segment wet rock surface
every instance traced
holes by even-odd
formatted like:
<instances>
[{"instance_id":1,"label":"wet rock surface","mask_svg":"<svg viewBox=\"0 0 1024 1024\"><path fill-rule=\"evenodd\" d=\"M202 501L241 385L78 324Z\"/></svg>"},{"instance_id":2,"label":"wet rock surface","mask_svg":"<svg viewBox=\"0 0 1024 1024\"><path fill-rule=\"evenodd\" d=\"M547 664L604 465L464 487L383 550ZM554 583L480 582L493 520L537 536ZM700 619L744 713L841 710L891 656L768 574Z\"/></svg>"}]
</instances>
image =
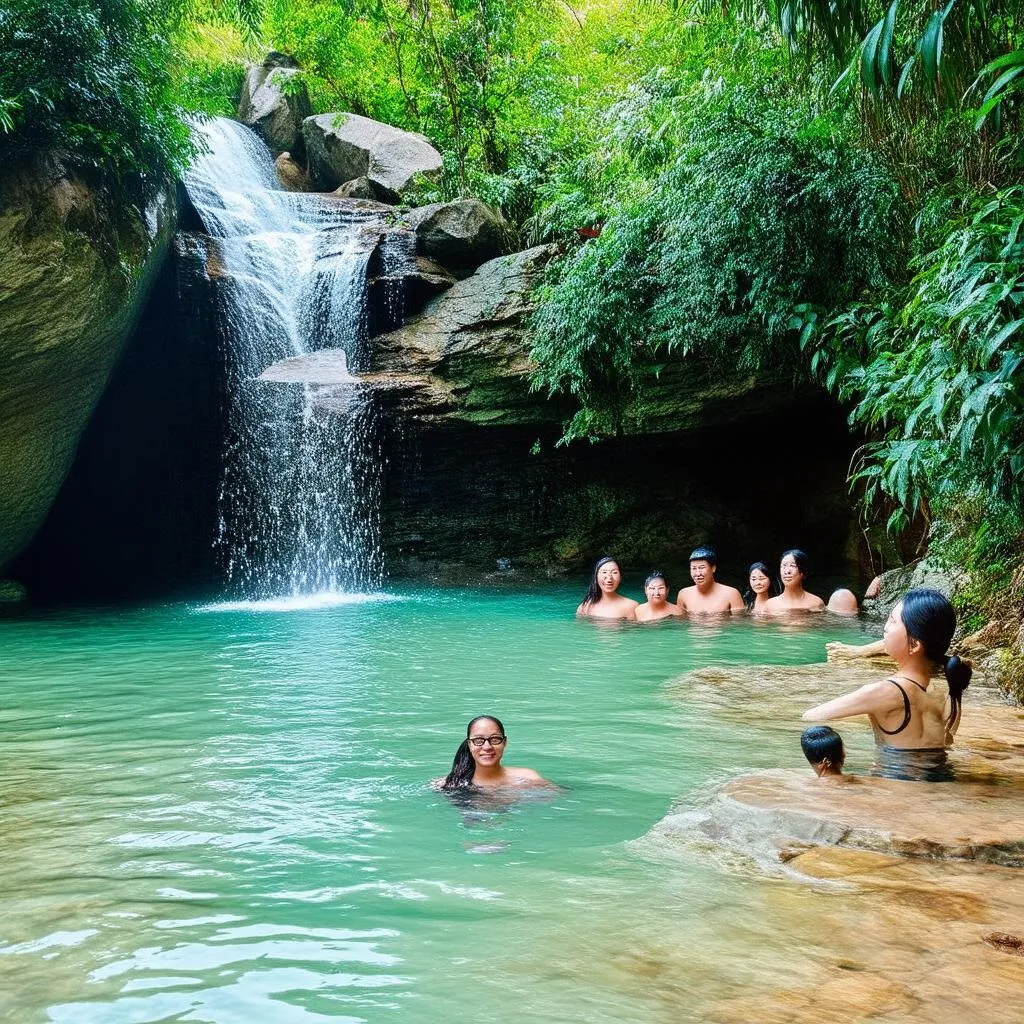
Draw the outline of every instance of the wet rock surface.
<instances>
[{"instance_id":1,"label":"wet rock surface","mask_svg":"<svg viewBox=\"0 0 1024 1024\"><path fill-rule=\"evenodd\" d=\"M38 530L71 466L81 436L132 331L167 252L176 217L174 197L170 190L151 189L136 195L123 194L101 175L88 177L65 166L57 154L39 154L35 159L6 167L0 175L0 314L4 329L0 341L0 567L10 562Z\"/></svg>"},{"instance_id":2,"label":"wet rock surface","mask_svg":"<svg viewBox=\"0 0 1024 1024\"><path fill-rule=\"evenodd\" d=\"M739 776L713 792L687 800L635 845L644 855L698 857L730 872L777 878L776 897L765 904L759 928L769 945L809 950L803 967L790 963L773 978L762 976L747 994L709 1000L699 1019L722 1024L743 1021L817 1023L828 1006L844 1021L1019 1021L1017 1001L1024 980L1024 710L1003 703L986 677L970 688L952 759L962 781L947 783L904 782L858 775L844 781L818 781L806 771L770 770ZM876 667L811 665L785 668L711 668L688 674L673 685L673 692L722 693L721 711L725 718L767 716L766 726L800 732L797 710L814 700L879 677ZM844 737L857 731L853 722L839 725Z\"/></svg>"}]
</instances>

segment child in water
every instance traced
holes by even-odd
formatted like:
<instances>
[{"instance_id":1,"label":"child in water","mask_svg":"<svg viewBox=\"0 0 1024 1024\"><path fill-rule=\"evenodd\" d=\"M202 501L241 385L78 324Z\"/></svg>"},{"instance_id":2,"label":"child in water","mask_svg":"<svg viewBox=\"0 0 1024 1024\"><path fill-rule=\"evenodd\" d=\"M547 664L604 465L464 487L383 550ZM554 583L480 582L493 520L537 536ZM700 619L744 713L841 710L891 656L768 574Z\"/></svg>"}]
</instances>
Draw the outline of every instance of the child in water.
<instances>
[{"instance_id":1,"label":"child in water","mask_svg":"<svg viewBox=\"0 0 1024 1024\"><path fill-rule=\"evenodd\" d=\"M804 731L801 737L801 746L804 754L818 778L831 777L843 777L842 769L845 759L845 749L841 736L829 726L811 726Z\"/></svg>"}]
</instances>

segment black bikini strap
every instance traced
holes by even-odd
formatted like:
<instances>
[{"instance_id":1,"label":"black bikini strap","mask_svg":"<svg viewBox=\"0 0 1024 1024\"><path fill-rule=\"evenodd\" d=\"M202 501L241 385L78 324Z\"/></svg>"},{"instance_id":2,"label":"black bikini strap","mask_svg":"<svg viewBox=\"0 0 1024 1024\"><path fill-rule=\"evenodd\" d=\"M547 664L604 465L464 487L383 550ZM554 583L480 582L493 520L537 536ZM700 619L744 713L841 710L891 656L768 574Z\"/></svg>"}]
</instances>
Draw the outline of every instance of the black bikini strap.
<instances>
[{"instance_id":1,"label":"black bikini strap","mask_svg":"<svg viewBox=\"0 0 1024 1024\"><path fill-rule=\"evenodd\" d=\"M881 725L876 722L880 731L887 735L894 735L903 731L907 726L911 719L911 706L907 692L904 689L895 679L891 678L885 681L892 683L900 692L903 698L904 710L904 718L900 725L894 730L886 730Z\"/></svg>"}]
</instances>

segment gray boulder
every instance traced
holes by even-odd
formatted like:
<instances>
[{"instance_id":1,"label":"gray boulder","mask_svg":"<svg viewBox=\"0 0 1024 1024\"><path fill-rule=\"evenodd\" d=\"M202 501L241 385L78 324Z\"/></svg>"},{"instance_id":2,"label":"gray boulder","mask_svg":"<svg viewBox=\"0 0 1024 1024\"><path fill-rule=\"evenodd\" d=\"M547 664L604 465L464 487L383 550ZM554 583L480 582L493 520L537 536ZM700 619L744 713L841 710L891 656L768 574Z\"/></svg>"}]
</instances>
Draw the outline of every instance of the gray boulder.
<instances>
[{"instance_id":1,"label":"gray boulder","mask_svg":"<svg viewBox=\"0 0 1024 1024\"><path fill-rule=\"evenodd\" d=\"M499 212L477 199L464 199L452 202L432 204L411 210L404 220L416 231L418 252L454 270L470 272L485 262L512 251L514 232Z\"/></svg>"},{"instance_id":2,"label":"gray boulder","mask_svg":"<svg viewBox=\"0 0 1024 1024\"><path fill-rule=\"evenodd\" d=\"M261 65L250 67L246 74L241 93L238 111L238 119L260 134L274 153L285 151L301 156L303 146L302 123L313 112L304 83L294 92L287 89L287 82L299 74L299 68L293 58L275 51L270 53Z\"/></svg>"},{"instance_id":3,"label":"gray boulder","mask_svg":"<svg viewBox=\"0 0 1024 1024\"><path fill-rule=\"evenodd\" d=\"M441 155L426 138L362 116L348 113L328 113L306 118L302 125L312 186L316 189L328 191L354 179L366 177L380 193L395 203L417 175L434 176L441 171L443 163Z\"/></svg>"},{"instance_id":4,"label":"gray boulder","mask_svg":"<svg viewBox=\"0 0 1024 1024\"><path fill-rule=\"evenodd\" d=\"M383 189L367 177L363 176L346 182L334 191L333 195L343 198L370 200L393 205L395 201L394 193L387 189Z\"/></svg>"}]
</instances>

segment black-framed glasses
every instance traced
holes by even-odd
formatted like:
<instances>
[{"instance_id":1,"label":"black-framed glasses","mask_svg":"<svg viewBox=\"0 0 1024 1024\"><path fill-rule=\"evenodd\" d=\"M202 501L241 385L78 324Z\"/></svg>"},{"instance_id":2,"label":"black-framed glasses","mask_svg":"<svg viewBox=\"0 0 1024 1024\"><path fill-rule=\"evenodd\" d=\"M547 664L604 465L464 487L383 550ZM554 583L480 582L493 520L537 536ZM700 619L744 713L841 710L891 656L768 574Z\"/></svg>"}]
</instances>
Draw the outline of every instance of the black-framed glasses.
<instances>
[{"instance_id":1,"label":"black-framed glasses","mask_svg":"<svg viewBox=\"0 0 1024 1024\"><path fill-rule=\"evenodd\" d=\"M468 742L477 748L482 748L485 743L489 743L492 747L500 746L506 742L506 737L502 735L497 734L487 737L468 737Z\"/></svg>"}]
</instances>

